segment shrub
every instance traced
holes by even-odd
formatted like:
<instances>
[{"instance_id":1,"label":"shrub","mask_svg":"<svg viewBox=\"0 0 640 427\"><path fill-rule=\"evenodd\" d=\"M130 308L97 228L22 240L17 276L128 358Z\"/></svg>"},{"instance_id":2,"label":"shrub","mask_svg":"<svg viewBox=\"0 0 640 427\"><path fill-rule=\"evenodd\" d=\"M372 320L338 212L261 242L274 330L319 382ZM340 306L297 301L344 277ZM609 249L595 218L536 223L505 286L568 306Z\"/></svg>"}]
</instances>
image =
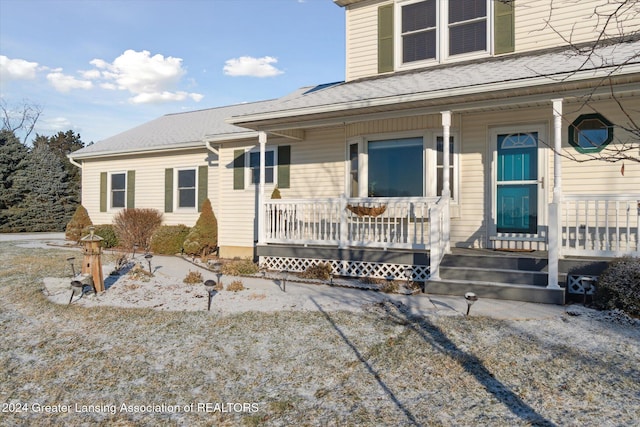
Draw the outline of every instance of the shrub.
<instances>
[{"instance_id":1,"label":"shrub","mask_svg":"<svg viewBox=\"0 0 640 427\"><path fill-rule=\"evenodd\" d=\"M248 259L226 261L222 265L221 270L223 274L232 276L251 275L256 274L259 270L258 265L251 260L247 258Z\"/></svg>"},{"instance_id":2,"label":"shrub","mask_svg":"<svg viewBox=\"0 0 640 427\"><path fill-rule=\"evenodd\" d=\"M281 194L278 188L276 186L273 191L271 195L271 199L282 199Z\"/></svg>"},{"instance_id":3,"label":"shrub","mask_svg":"<svg viewBox=\"0 0 640 427\"><path fill-rule=\"evenodd\" d=\"M114 229L114 226L110 224L96 225L94 234L103 238L102 245L103 248L112 248L118 246L119 242L118 238ZM87 227L84 235L89 234Z\"/></svg>"},{"instance_id":4,"label":"shrub","mask_svg":"<svg viewBox=\"0 0 640 427\"><path fill-rule=\"evenodd\" d=\"M398 292L399 288L399 285L397 281L391 280L385 280L385 282L381 284L380 285L380 291L386 293L394 293Z\"/></svg>"},{"instance_id":5,"label":"shrub","mask_svg":"<svg viewBox=\"0 0 640 427\"><path fill-rule=\"evenodd\" d=\"M186 237L183 245L185 253L193 255L199 255L204 257L218 248L218 233L217 220L211 206L209 199L206 199L203 204L201 213L195 225Z\"/></svg>"},{"instance_id":6,"label":"shrub","mask_svg":"<svg viewBox=\"0 0 640 427\"><path fill-rule=\"evenodd\" d=\"M318 263L318 264L310 266L301 274L301 277L309 279L329 280L332 269L331 265L328 263Z\"/></svg>"},{"instance_id":7,"label":"shrub","mask_svg":"<svg viewBox=\"0 0 640 427\"><path fill-rule=\"evenodd\" d=\"M184 283L190 284L194 284L203 283L203 277L201 273L196 271L190 271L187 275L183 280Z\"/></svg>"},{"instance_id":8,"label":"shrub","mask_svg":"<svg viewBox=\"0 0 640 427\"><path fill-rule=\"evenodd\" d=\"M78 205L76 210L68 224L66 225L65 234L65 238L72 241L79 242L82 237L84 236L83 231L86 227L87 228L93 224L86 209L82 205Z\"/></svg>"},{"instance_id":9,"label":"shrub","mask_svg":"<svg viewBox=\"0 0 640 427\"><path fill-rule=\"evenodd\" d=\"M131 249L136 245L144 250L148 250L150 245L150 240L153 233L162 223L162 213L157 210L145 208L141 209L137 208L131 209L124 209L114 216L114 229L120 244L126 248Z\"/></svg>"},{"instance_id":10,"label":"shrub","mask_svg":"<svg viewBox=\"0 0 640 427\"><path fill-rule=\"evenodd\" d=\"M227 285L227 286L226 290L236 292L241 291L245 289L241 280L236 280Z\"/></svg>"},{"instance_id":11,"label":"shrub","mask_svg":"<svg viewBox=\"0 0 640 427\"><path fill-rule=\"evenodd\" d=\"M151 238L151 251L157 254L165 254L172 255L181 252L185 239L191 229L185 225L168 226L160 226L153 234Z\"/></svg>"},{"instance_id":12,"label":"shrub","mask_svg":"<svg viewBox=\"0 0 640 427\"><path fill-rule=\"evenodd\" d=\"M601 309L619 309L633 316L640 316L640 258L621 258L612 262L606 270L602 273L598 279L593 300L594 306Z\"/></svg>"}]
</instances>

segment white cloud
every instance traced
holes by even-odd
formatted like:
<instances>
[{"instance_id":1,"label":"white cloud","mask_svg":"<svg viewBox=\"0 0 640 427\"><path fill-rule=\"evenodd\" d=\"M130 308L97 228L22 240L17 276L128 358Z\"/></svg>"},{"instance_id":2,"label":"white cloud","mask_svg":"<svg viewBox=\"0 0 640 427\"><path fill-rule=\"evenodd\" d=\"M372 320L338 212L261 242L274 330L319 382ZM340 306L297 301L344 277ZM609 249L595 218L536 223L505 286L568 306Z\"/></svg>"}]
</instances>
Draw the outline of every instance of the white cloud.
<instances>
[{"instance_id":1,"label":"white cloud","mask_svg":"<svg viewBox=\"0 0 640 427\"><path fill-rule=\"evenodd\" d=\"M57 91L65 93L73 89L82 89L87 90L93 88L93 82L86 80L79 80L72 76L63 74L63 73L57 70L53 72L48 74L47 74L46 78L53 86Z\"/></svg>"},{"instance_id":2,"label":"white cloud","mask_svg":"<svg viewBox=\"0 0 640 427\"><path fill-rule=\"evenodd\" d=\"M175 91L186 71L182 66L182 58L166 57L159 54L151 56L149 51L141 51L127 50L110 64L102 59L95 59L89 62L97 68L84 73L95 79L101 79L100 87L112 90L124 90L134 95L129 101L135 104L180 101L189 98L197 102L204 97L200 94Z\"/></svg>"},{"instance_id":3,"label":"white cloud","mask_svg":"<svg viewBox=\"0 0 640 427\"><path fill-rule=\"evenodd\" d=\"M285 73L272 65L278 62L276 58L268 56L260 58L255 58L247 56L241 56L243 57L226 60L223 70L225 75L234 76L270 77L276 76Z\"/></svg>"},{"instance_id":4,"label":"white cloud","mask_svg":"<svg viewBox=\"0 0 640 427\"><path fill-rule=\"evenodd\" d=\"M38 67L38 63L34 62L30 62L22 59L11 59L4 55L0 55L0 76L2 80L19 80L17 79L28 80L35 79Z\"/></svg>"}]
</instances>

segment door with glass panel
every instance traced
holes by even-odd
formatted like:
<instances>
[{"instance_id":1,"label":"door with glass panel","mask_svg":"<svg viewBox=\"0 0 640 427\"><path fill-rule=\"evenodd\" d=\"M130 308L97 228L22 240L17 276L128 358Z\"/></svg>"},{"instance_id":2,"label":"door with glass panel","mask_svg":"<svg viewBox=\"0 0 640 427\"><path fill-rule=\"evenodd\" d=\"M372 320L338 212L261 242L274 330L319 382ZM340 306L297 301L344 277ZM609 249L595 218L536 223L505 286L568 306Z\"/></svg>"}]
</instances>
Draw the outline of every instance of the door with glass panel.
<instances>
[{"instance_id":1,"label":"door with glass panel","mask_svg":"<svg viewBox=\"0 0 640 427\"><path fill-rule=\"evenodd\" d=\"M519 132L517 133L496 133L496 145L495 198L494 213L496 222L495 226L497 234L508 234L537 235L540 221L539 206L542 201L540 190L543 182L540 178L539 132Z\"/></svg>"}]
</instances>

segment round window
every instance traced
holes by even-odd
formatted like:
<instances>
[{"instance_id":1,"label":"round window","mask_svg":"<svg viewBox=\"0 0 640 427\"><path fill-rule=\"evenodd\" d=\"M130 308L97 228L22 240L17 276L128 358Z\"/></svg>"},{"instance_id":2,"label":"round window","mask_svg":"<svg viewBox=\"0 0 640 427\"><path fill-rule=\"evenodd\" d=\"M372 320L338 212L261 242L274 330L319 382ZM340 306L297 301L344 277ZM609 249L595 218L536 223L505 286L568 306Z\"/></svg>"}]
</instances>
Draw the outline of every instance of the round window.
<instances>
[{"instance_id":1,"label":"round window","mask_svg":"<svg viewBox=\"0 0 640 427\"><path fill-rule=\"evenodd\" d=\"M579 153L591 153L600 151L613 140L613 124L600 114L588 114L580 115L569 127L569 142Z\"/></svg>"}]
</instances>

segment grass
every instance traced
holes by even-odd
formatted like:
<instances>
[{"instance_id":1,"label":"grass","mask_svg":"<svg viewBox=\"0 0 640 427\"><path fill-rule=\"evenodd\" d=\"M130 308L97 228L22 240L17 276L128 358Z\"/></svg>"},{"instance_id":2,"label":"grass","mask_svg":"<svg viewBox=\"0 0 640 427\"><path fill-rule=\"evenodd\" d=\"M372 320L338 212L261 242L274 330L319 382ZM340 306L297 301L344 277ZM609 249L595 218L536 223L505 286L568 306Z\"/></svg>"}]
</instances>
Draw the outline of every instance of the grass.
<instances>
[{"instance_id":1,"label":"grass","mask_svg":"<svg viewBox=\"0 0 640 427\"><path fill-rule=\"evenodd\" d=\"M571 317L529 322L441 316L413 319L402 304L380 303L362 313L314 311L249 312L224 316L205 311L177 312L51 304L42 294L42 277L68 277L67 251L23 248L0 242L0 284L0 391L1 402L49 405L116 405L117 413L1 413L0 424L32 426L65 425L475 425L631 425L638 419L637 398L640 393L640 373L637 363L640 350L638 327ZM195 405L209 403L255 403L257 410L244 412L198 411L129 413L119 411L122 405Z\"/></svg>"}]
</instances>

